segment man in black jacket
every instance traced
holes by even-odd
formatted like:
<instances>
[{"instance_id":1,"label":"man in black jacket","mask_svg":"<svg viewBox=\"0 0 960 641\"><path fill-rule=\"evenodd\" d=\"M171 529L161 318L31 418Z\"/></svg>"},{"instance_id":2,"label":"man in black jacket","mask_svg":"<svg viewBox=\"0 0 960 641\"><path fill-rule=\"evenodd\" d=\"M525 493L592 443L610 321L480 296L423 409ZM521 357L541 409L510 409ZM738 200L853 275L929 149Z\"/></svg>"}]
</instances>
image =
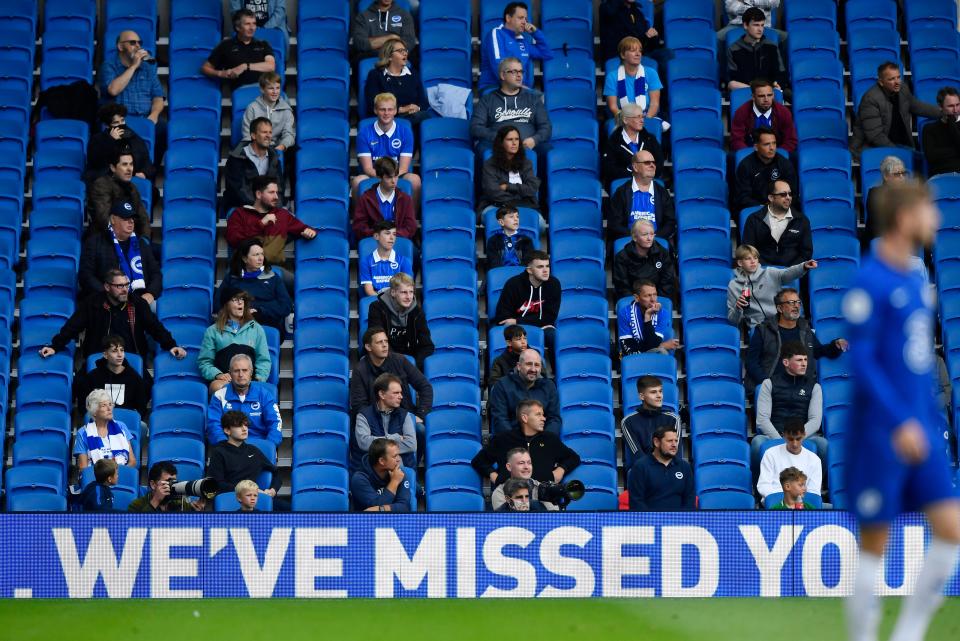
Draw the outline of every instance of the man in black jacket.
<instances>
[{"instance_id":1,"label":"man in black jacket","mask_svg":"<svg viewBox=\"0 0 960 641\"><path fill-rule=\"evenodd\" d=\"M99 109L98 118L105 127L102 131L91 136L87 150L87 162L83 178L88 184L99 177L107 174L109 165L121 150L128 150L133 154L133 175L153 182L157 171L150 159L150 155L145 141L130 127L126 125L127 106L117 103L108 103Z\"/></svg>"},{"instance_id":2,"label":"man in black jacket","mask_svg":"<svg viewBox=\"0 0 960 641\"><path fill-rule=\"evenodd\" d=\"M234 493L237 483L244 480L256 481L262 472L268 472L272 474L270 487L261 491L273 499L274 511L290 511L288 500L278 498L277 494L281 486L281 479L277 469L258 447L247 443L249 424L249 419L246 414L240 411L227 411L221 418L221 428L228 439L210 447L206 462L206 473L218 483L218 493Z\"/></svg>"},{"instance_id":3,"label":"man in black jacket","mask_svg":"<svg viewBox=\"0 0 960 641\"><path fill-rule=\"evenodd\" d=\"M529 450L533 466L532 478L541 483L562 481L565 475L573 471L580 463L580 456L561 441L559 435L544 430L546 419L543 405L537 400L529 399L520 402L516 409L518 428L492 436L485 447L476 454L472 461L472 466L483 477L489 479L493 486L510 477L506 467L507 453L518 446Z\"/></svg>"},{"instance_id":4,"label":"man in black jacket","mask_svg":"<svg viewBox=\"0 0 960 641\"><path fill-rule=\"evenodd\" d=\"M655 136L644 128L645 115L642 107L635 103L626 103L621 108L620 117L623 123L615 129L607 140L603 151L602 164L603 177L608 190L611 182L618 179L631 177L634 173L634 155L641 150L650 151L655 162L655 177L661 178L663 173L664 155L662 149Z\"/></svg>"},{"instance_id":5,"label":"man in black jacket","mask_svg":"<svg viewBox=\"0 0 960 641\"><path fill-rule=\"evenodd\" d=\"M654 226L655 234L674 245L677 229L677 225L674 202L668 191L654 180L656 169L656 161L652 152L642 148L634 154L632 162L633 180L620 186L610 198L610 209L608 219L608 238L612 241L630 234L630 230L635 222L642 219L650 221Z\"/></svg>"},{"instance_id":6,"label":"man in black jacket","mask_svg":"<svg viewBox=\"0 0 960 641\"><path fill-rule=\"evenodd\" d=\"M250 124L250 143L241 143L228 154L225 169L224 209L228 212L235 208L254 204L255 196L252 185L256 176L272 176L277 179L278 186L284 184L283 176L278 155L272 145L272 124L268 118L262 117L253 120ZM281 193L279 205L283 205L283 198Z\"/></svg>"},{"instance_id":7,"label":"man in black jacket","mask_svg":"<svg viewBox=\"0 0 960 641\"><path fill-rule=\"evenodd\" d=\"M782 180L788 183L792 193L797 193L797 178L792 162L777 153L777 140L772 128L760 127L754 130L753 137L755 141L754 151L741 161L736 170L736 186L733 198L735 214L743 209L766 205L769 182Z\"/></svg>"},{"instance_id":8,"label":"man in black jacket","mask_svg":"<svg viewBox=\"0 0 960 641\"><path fill-rule=\"evenodd\" d=\"M106 231L110 223L112 208L119 202L130 202L135 210L135 231L139 237L149 238L151 234L150 221L150 213L146 211L140 193L132 181L134 174L134 157L129 149L121 149L108 165L109 173L94 180L88 188L87 193L86 213L89 221L88 233L96 231Z\"/></svg>"},{"instance_id":9,"label":"man in black jacket","mask_svg":"<svg viewBox=\"0 0 960 641\"><path fill-rule=\"evenodd\" d=\"M786 70L778 45L763 36L767 17L761 9L751 6L742 15L744 34L727 49L727 71L729 76L728 89L732 90L749 87L752 80L762 78L773 80L775 89L784 89L787 77Z\"/></svg>"},{"instance_id":10,"label":"man in black jacket","mask_svg":"<svg viewBox=\"0 0 960 641\"><path fill-rule=\"evenodd\" d=\"M535 250L525 255L526 265L526 272L514 276L506 281L498 299L495 316L490 323L506 326L520 324L537 326L544 330L546 349L553 349L555 334L555 326L561 302L562 289L559 280L552 276L549 256L546 252Z\"/></svg>"},{"instance_id":11,"label":"man in black jacket","mask_svg":"<svg viewBox=\"0 0 960 641\"><path fill-rule=\"evenodd\" d=\"M403 388L403 408L415 415L418 432L423 430L422 423L432 406L433 396L432 386L420 371L403 356L391 352L388 336L384 328L377 326L370 326L364 333L362 338L365 354L357 363L350 379L350 404L351 414L355 414L363 407L375 404L378 399L373 383L381 374L388 373L393 374L400 378ZM411 386L416 393L417 405L412 404L410 390Z\"/></svg>"},{"instance_id":12,"label":"man in black jacket","mask_svg":"<svg viewBox=\"0 0 960 641\"><path fill-rule=\"evenodd\" d=\"M767 190L768 205L751 214L746 220L742 234L741 244L753 246L759 251L761 264L783 267L788 267L808 261L813 257L813 242L809 221L799 210L791 208L793 196L789 183L783 180L776 180L769 183Z\"/></svg>"},{"instance_id":13,"label":"man in black jacket","mask_svg":"<svg viewBox=\"0 0 960 641\"><path fill-rule=\"evenodd\" d=\"M941 111L941 118L924 126L922 133L922 147L929 166L929 178L938 174L960 172L960 97L956 88L952 87L944 87L937 93L937 102Z\"/></svg>"},{"instance_id":14,"label":"man in black jacket","mask_svg":"<svg viewBox=\"0 0 960 641\"><path fill-rule=\"evenodd\" d=\"M633 242L629 243L614 256L613 269L613 281L616 297L620 298L632 295L634 282L641 280L652 281L660 295L672 298L677 292L676 280L677 280L673 259L669 251L655 241L652 223L645 219L639 219L633 225L631 232Z\"/></svg>"},{"instance_id":15,"label":"man in black jacket","mask_svg":"<svg viewBox=\"0 0 960 641\"><path fill-rule=\"evenodd\" d=\"M173 337L141 298L129 296L129 279L120 269L111 269L104 275L103 290L79 302L75 311L48 345L40 349L40 355L45 358L65 349L68 343L85 331L82 352L84 358L99 351L106 336L115 334L123 338L128 352L144 356L148 353L147 333L164 349L178 359L183 359L187 352L176 343Z\"/></svg>"}]
</instances>

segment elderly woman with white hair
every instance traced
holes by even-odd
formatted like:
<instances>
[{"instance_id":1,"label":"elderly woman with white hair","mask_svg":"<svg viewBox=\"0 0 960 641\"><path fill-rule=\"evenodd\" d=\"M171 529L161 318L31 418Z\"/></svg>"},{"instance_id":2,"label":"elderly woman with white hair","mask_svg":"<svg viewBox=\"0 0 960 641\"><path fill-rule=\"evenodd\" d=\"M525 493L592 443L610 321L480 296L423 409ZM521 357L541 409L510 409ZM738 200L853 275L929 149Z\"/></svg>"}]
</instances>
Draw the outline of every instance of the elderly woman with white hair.
<instances>
[{"instance_id":1,"label":"elderly woman with white hair","mask_svg":"<svg viewBox=\"0 0 960 641\"><path fill-rule=\"evenodd\" d=\"M113 459L120 465L135 467L137 463L131 443L133 438L127 426L122 422L115 420L113 414L114 402L110 394L104 389L95 389L86 396L85 406L87 413L92 417L91 421L77 430L74 443L73 453L77 458L77 467L81 470L101 459Z\"/></svg>"},{"instance_id":2,"label":"elderly woman with white hair","mask_svg":"<svg viewBox=\"0 0 960 641\"><path fill-rule=\"evenodd\" d=\"M608 189L612 181L632 176L632 159L635 153L642 150L650 151L656 163L656 177L661 178L663 173L664 155L661 147L654 135L644 128L645 116L642 108L634 103L626 103L616 117L618 125L606 142L603 151L602 167L604 180Z\"/></svg>"},{"instance_id":3,"label":"elderly woman with white hair","mask_svg":"<svg viewBox=\"0 0 960 641\"><path fill-rule=\"evenodd\" d=\"M865 248L877 235L873 213L877 207L877 199L882 195L884 187L889 184L895 184L904 182L910 177L910 173L904 163L899 157L890 155L884 158L880 164L881 184L871 187L867 194L865 214L865 236L862 243Z\"/></svg>"}]
</instances>

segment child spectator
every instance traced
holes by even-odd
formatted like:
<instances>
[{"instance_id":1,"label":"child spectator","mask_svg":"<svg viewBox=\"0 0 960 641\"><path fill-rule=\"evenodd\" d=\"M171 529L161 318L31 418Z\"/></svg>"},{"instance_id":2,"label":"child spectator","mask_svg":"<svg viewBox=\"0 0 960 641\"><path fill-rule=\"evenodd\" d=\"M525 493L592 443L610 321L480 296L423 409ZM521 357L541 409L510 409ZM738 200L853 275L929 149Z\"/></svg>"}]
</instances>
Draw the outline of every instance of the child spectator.
<instances>
[{"instance_id":1,"label":"child spectator","mask_svg":"<svg viewBox=\"0 0 960 641\"><path fill-rule=\"evenodd\" d=\"M97 360L95 369L81 376L75 377L76 385L75 398L78 406L84 404L88 395L95 389L104 389L109 394L115 408L129 409L138 412L142 418L146 416L146 406L149 399L147 384L138 372L130 366L125 357L126 341L119 335L111 335L103 338L103 358Z\"/></svg>"},{"instance_id":2,"label":"child spectator","mask_svg":"<svg viewBox=\"0 0 960 641\"><path fill-rule=\"evenodd\" d=\"M488 269L504 266L523 266L526 254L534 249L532 239L519 233L520 219L518 210L514 206L504 205L497 210L496 219L501 228L486 240L486 252Z\"/></svg>"},{"instance_id":3,"label":"child spectator","mask_svg":"<svg viewBox=\"0 0 960 641\"><path fill-rule=\"evenodd\" d=\"M383 220L376 223L373 227L373 237L377 242L377 248L369 255L359 257L359 283L363 291L363 296L374 296L389 288L391 278L398 273L414 274L409 256L398 255L394 249L397 235L397 226L394 220Z\"/></svg>"},{"instance_id":4,"label":"child spectator","mask_svg":"<svg viewBox=\"0 0 960 641\"><path fill-rule=\"evenodd\" d=\"M806 484L807 476L801 471L794 467L790 467L783 470L780 474L780 481L783 493L783 500L769 509L778 510L787 510L791 509L802 510L808 510L817 509L802 500L806 491Z\"/></svg>"},{"instance_id":5,"label":"child spectator","mask_svg":"<svg viewBox=\"0 0 960 641\"><path fill-rule=\"evenodd\" d=\"M805 275L809 270L817 268L817 261L811 260L784 269L763 267L760 262L759 250L750 245L740 245L735 251L736 266L733 278L728 282L727 301L727 318L731 325L738 326L745 321L749 331L766 319L774 317L777 312L774 302L776 295L784 285Z\"/></svg>"},{"instance_id":6,"label":"child spectator","mask_svg":"<svg viewBox=\"0 0 960 641\"><path fill-rule=\"evenodd\" d=\"M94 473L95 481L87 485L82 492L80 498L83 512L111 512L115 511L113 500L112 486L116 485L119 481L119 467L115 459L104 459L97 460L94 466Z\"/></svg>"},{"instance_id":7,"label":"child spectator","mask_svg":"<svg viewBox=\"0 0 960 641\"><path fill-rule=\"evenodd\" d=\"M379 183L362 193L356 200L352 225L355 237L359 239L370 237L374 232L373 227L382 220L390 220L396 223L397 235L412 240L417 232L417 224L412 197L397 188L399 173L397 160L384 156L374 161L374 167Z\"/></svg>"},{"instance_id":8,"label":"child spectator","mask_svg":"<svg viewBox=\"0 0 960 641\"><path fill-rule=\"evenodd\" d=\"M208 450L207 461L207 474L217 482L219 493L235 491L238 483L244 480L252 480L257 478L264 472L272 473L271 486L263 492L273 498L275 506L279 511L289 511L289 503L276 497L281 485L281 478L276 468L257 446L247 443L249 431L249 417L241 411L232 410L224 413L221 419L221 427L227 439L214 445Z\"/></svg>"},{"instance_id":9,"label":"child spectator","mask_svg":"<svg viewBox=\"0 0 960 641\"><path fill-rule=\"evenodd\" d=\"M414 149L414 140L411 126L401 126L396 122L397 108L397 99L392 93L381 93L374 97L374 111L376 118L373 122L359 127L356 139L356 150L360 173L352 179L352 195L356 196L360 184L369 177L376 177L373 163L379 158L387 156L397 161L399 176L411 183L414 201L418 201L421 182L419 176L411 172Z\"/></svg>"},{"instance_id":10,"label":"child spectator","mask_svg":"<svg viewBox=\"0 0 960 641\"><path fill-rule=\"evenodd\" d=\"M258 485L252 480L245 479L238 482L235 488L235 492L237 500L240 505L238 512L259 512L256 508L260 491Z\"/></svg>"},{"instance_id":11,"label":"child spectator","mask_svg":"<svg viewBox=\"0 0 960 641\"><path fill-rule=\"evenodd\" d=\"M493 362L487 384L491 387L500 379L516 369L520 354L528 348L527 333L523 325L516 324L505 327L503 334L506 344L506 348ZM547 362L543 361L542 375L549 378L551 374Z\"/></svg>"}]
</instances>

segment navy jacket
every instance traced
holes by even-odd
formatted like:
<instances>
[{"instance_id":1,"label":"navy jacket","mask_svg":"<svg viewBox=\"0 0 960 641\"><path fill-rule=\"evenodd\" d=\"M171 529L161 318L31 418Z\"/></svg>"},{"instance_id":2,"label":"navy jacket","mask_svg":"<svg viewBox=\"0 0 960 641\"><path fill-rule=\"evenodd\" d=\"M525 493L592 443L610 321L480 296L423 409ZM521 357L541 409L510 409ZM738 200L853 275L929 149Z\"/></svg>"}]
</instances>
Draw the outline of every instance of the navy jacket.
<instances>
[{"instance_id":1,"label":"navy jacket","mask_svg":"<svg viewBox=\"0 0 960 641\"><path fill-rule=\"evenodd\" d=\"M83 512L112 512L116 511L114 507L112 490L109 485L94 482L87 485L82 492L80 496L80 500Z\"/></svg>"},{"instance_id":2,"label":"navy jacket","mask_svg":"<svg viewBox=\"0 0 960 641\"><path fill-rule=\"evenodd\" d=\"M535 399L543 404L546 417L545 431L560 434L561 421L557 388L553 380L541 377L534 384L532 388L528 388L525 382L515 370L497 381L490 391L488 401L488 409L490 416L491 434L506 432L519 427L516 417L516 408L519 402L526 399Z\"/></svg>"},{"instance_id":3,"label":"navy jacket","mask_svg":"<svg viewBox=\"0 0 960 641\"><path fill-rule=\"evenodd\" d=\"M692 469L689 463L675 456L666 466L649 454L638 459L628 473L629 505L631 511L676 511L693 510L695 506L695 494Z\"/></svg>"},{"instance_id":4,"label":"navy jacket","mask_svg":"<svg viewBox=\"0 0 960 641\"><path fill-rule=\"evenodd\" d=\"M390 505L393 512L409 512L411 508L410 483L406 478L401 482L395 494L388 492L389 476L385 479L380 477L373 469L369 461L368 455L364 455L361 461L360 468L352 475L350 487L354 511L362 511L369 507L379 505Z\"/></svg>"}]
</instances>

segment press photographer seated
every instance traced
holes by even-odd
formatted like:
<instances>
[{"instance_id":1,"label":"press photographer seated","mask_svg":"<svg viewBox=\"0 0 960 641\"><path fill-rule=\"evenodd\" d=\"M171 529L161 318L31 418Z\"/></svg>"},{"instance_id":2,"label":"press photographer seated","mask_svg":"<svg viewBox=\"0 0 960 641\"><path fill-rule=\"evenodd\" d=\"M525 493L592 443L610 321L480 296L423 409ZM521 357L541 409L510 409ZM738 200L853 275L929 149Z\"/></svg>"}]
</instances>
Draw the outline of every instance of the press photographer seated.
<instances>
[{"instance_id":1,"label":"press photographer seated","mask_svg":"<svg viewBox=\"0 0 960 641\"><path fill-rule=\"evenodd\" d=\"M152 465L148 473L149 493L132 501L128 507L128 512L148 513L161 512L197 512L204 511L207 504L205 495L194 498L184 494L174 492L177 481L177 469L171 461L161 461Z\"/></svg>"},{"instance_id":2,"label":"press photographer seated","mask_svg":"<svg viewBox=\"0 0 960 641\"><path fill-rule=\"evenodd\" d=\"M530 483L524 480L511 478L506 481L503 485L503 491L506 497L506 501L498 508L494 511L501 512L546 512L547 508L537 500L532 500Z\"/></svg>"}]
</instances>

